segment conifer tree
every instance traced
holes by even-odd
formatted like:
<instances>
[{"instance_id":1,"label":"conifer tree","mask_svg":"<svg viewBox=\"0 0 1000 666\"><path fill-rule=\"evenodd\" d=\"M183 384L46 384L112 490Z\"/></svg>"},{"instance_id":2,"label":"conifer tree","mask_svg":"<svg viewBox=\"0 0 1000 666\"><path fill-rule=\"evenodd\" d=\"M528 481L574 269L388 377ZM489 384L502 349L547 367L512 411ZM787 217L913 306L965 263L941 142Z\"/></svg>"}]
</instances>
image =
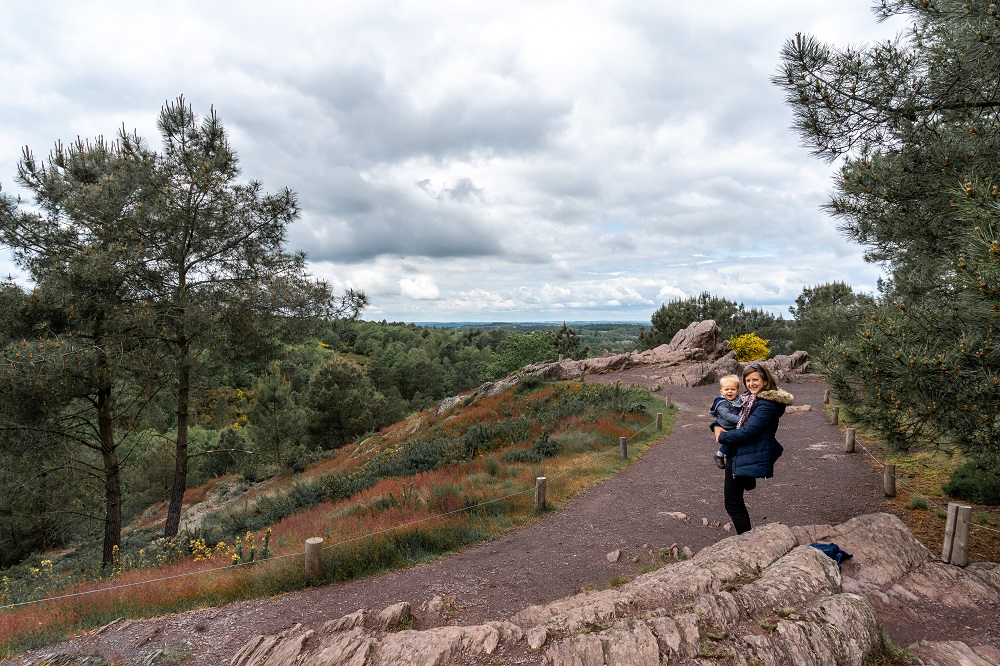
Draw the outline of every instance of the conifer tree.
<instances>
[{"instance_id":1,"label":"conifer tree","mask_svg":"<svg viewBox=\"0 0 1000 666\"><path fill-rule=\"evenodd\" d=\"M891 276L873 313L855 335L829 347L824 352L825 373L851 416L901 449L925 441L962 449L996 467L1000 437L996 416L1000 409L1000 353L993 337L998 318L996 259L1000 252L995 224L1000 132L1000 89L996 86L1000 64L1000 23L994 3L976 0L880 0L874 9L880 18L903 14L911 23L908 31L895 40L861 47L836 48L801 34L785 43L776 83L784 89L795 116L795 127L816 156L829 160L844 158L828 208L847 237L865 247L867 259L883 264Z\"/></svg>"},{"instance_id":2,"label":"conifer tree","mask_svg":"<svg viewBox=\"0 0 1000 666\"><path fill-rule=\"evenodd\" d=\"M162 108L158 124L162 141L161 152L152 151L139 136L121 131L116 142L79 142L66 151L58 144L47 164L40 164L27 149L19 168L19 181L31 191L41 212L18 212L17 202L3 197L2 242L14 250L16 259L35 279L43 313L59 313L71 342L51 338L52 327L44 317L33 345L90 355L91 383L84 388L93 392L97 435L107 465L115 469L116 431L128 421L115 416L116 405L141 410L151 391L167 385L176 407L175 475L163 534L177 535L187 480L189 427L194 394L206 368L268 348L276 338L319 319L356 315L368 304L364 294L352 291L335 297L326 283L311 279L305 270L305 255L285 249L286 228L299 214L295 193L288 189L269 195L258 181L241 182L238 161L216 112L200 119L182 97ZM130 400L122 402L115 383L120 377ZM120 499L108 481L109 506ZM117 528L109 517L108 534L120 531L120 509ZM31 387L32 380L24 375L14 384Z\"/></svg>"},{"instance_id":3,"label":"conifer tree","mask_svg":"<svg viewBox=\"0 0 1000 666\"><path fill-rule=\"evenodd\" d=\"M117 142L108 143L99 138L93 142L78 141L67 147L57 143L47 160L38 161L27 147L18 166L18 182L32 193L37 210L23 211L12 198L5 197L0 226L0 241L14 250L15 260L36 282L30 292L20 292L14 284L6 286L5 315L32 329L20 340L11 340L3 350L2 391L6 400L23 407L15 413L8 413L7 428L36 448L63 448L72 452L59 463L84 473L93 469L100 479L105 500L103 565L110 563L121 536L122 506L120 449L144 404L156 394L157 367L139 345L144 323L126 276L143 263L134 230L142 194L138 176L149 164ZM96 453L101 461L95 465L86 452ZM55 472L46 464L40 472Z\"/></svg>"},{"instance_id":4,"label":"conifer tree","mask_svg":"<svg viewBox=\"0 0 1000 666\"><path fill-rule=\"evenodd\" d=\"M268 343L279 328L321 318L357 315L367 302L363 294L351 291L336 299L327 284L307 277L304 253L285 250L286 227L300 215L295 193L286 188L275 194L266 193L260 181L241 182L237 155L230 145L225 128L214 110L200 119L182 97L163 107L158 123L163 149L156 157L154 170L147 172L152 200L145 205L142 231L147 263L136 284L151 305L161 348L168 350L173 363L177 431L174 481L164 529L165 536L177 535L188 467L187 434L196 379L201 368L228 347L236 344L244 355Z\"/></svg>"},{"instance_id":5,"label":"conifer tree","mask_svg":"<svg viewBox=\"0 0 1000 666\"><path fill-rule=\"evenodd\" d=\"M805 287L789 310L795 319L795 329L793 345L796 350L804 350L814 355L820 354L824 343L831 338L842 339L852 334L870 315L875 306L875 301L870 295L855 293L850 285L841 280L809 287Z\"/></svg>"},{"instance_id":6,"label":"conifer tree","mask_svg":"<svg viewBox=\"0 0 1000 666\"><path fill-rule=\"evenodd\" d=\"M564 321L563 325L558 329L552 332L553 339L557 353L568 358L579 360L586 357L589 353L589 346L582 345L580 335Z\"/></svg>"}]
</instances>

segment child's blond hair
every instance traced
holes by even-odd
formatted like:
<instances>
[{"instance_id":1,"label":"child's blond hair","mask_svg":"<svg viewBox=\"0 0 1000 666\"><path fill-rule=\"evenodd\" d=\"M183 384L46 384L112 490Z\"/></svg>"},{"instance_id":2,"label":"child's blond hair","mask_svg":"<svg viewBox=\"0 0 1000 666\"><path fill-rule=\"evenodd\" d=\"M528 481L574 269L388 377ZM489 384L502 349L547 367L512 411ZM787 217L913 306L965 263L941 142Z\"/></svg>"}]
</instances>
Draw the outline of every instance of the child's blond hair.
<instances>
[{"instance_id":1,"label":"child's blond hair","mask_svg":"<svg viewBox=\"0 0 1000 666\"><path fill-rule=\"evenodd\" d=\"M740 377L735 374L729 374L724 376L719 379L719 384L720 388L729 383L735 383L738 388L741 383Z\"/></svg>"}]
</instances>

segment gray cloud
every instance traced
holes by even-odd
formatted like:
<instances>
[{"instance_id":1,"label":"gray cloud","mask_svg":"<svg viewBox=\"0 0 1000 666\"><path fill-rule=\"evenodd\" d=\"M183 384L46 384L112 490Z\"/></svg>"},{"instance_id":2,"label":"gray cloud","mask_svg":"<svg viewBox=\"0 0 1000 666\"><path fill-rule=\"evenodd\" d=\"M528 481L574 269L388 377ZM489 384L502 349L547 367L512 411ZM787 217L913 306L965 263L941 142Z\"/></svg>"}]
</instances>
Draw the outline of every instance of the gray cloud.
<instances>
[{"instance_id":1,"label":"gray cloud","mask_svg":"<svg viewBox=\"0 0 1000 666\"><path fill-rule=\"evenodd\" d=\"M182 92L201 114L214 105L226 123L247 178L261 179L270 191L289 185L298 192L304 216L290 228L290 245L307 250L314 272L338 285L366 289L373 297L372 317L395 320L604 319L645 321L663 300L705 291L784 312L804 286L840 278L869 290L879 274L818 209L829 193L831 168L811 160L787 128L791 116L769 81L782 42L800 29L843 44L895 34L899 24L877 26L863 3L830 8L792 0L770 0L752 5L654 3L626 0L587 6L569 2L481 5L437 0L409 7L386 1L287 4L279 14L266 2L143 5L115 0L55 1L10 6L1 41L0 182L12 193L14 165L25 142L44 155L55 140L114 134L123 122L157 145L155 117L162 103ZM112 39L95 39L83 26L99 24Z\"/></svg>"}]
</instances>

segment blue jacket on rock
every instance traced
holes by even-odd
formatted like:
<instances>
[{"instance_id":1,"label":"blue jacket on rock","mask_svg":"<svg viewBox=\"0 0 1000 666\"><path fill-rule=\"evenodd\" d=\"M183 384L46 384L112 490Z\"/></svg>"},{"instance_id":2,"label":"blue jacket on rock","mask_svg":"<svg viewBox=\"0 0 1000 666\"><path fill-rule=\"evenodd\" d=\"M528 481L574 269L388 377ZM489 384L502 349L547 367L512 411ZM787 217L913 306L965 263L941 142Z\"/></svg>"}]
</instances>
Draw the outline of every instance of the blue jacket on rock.
<instances>
[{"instance_id":1,"label":"blue jacket on rock","mask_svg":"<svg viewBox=\"0 0 1000 666\"><path fill-rule=\"evenodd\" d=\"M729 453L732 457L732 472L734 476L761 478L769 478L773 476L774 463L782 454L783 448L775 438L780 418L794 399L791 394L781 389L760 391L746 420L741 427L721 433L718 442L729 446Z\"/></svg>"}]
</instances>

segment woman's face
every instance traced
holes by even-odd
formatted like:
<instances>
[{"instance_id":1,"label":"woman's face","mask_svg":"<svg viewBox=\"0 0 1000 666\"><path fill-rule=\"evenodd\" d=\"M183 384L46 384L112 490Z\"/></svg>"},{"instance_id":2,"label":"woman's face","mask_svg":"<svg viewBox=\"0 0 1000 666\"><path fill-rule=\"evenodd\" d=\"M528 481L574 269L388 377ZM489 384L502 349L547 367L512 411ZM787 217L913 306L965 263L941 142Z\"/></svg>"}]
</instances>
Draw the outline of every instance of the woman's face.
<instances>
[{"instance_id":1,"label":"woman's face","mask_svg":"<svg viewBox=\"0 0 1000 666\"><path fill-rule=\"evenodd\" d=\"M748 374L744 377L744 382L749 392L755 395L764 387L764 380L760 372L755 371Z\"/></svg>"}]
</instances>

